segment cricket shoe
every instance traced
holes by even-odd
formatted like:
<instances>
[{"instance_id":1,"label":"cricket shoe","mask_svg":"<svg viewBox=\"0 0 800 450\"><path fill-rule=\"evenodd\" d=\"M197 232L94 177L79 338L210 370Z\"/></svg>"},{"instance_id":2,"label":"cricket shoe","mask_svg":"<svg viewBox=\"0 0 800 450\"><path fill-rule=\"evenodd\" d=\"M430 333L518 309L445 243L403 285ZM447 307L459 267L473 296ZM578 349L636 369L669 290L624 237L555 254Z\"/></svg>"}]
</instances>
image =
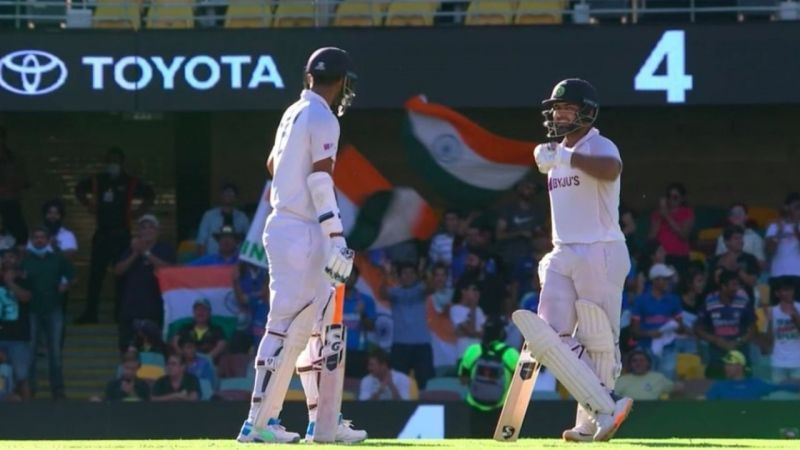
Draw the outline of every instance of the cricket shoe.
<instances>
[{"instance_id":1,"label":"cricket shoe","mask_svg":"<svg viewBox=\"0 0 800 450\"><path fill-rule=\"evenodd\" d=\"M267 426L263 429L256 428L252 422L245 421L236 440L240 443L296 443L300 441L300 434L287 431L280 423L280 419L269 419Z\"/></svg>"},{"instance_id":2,"label":"cricket shoe","mask_svg":"<svg viewBox=\"0 0 800 450\"><path fill-rule=\"evenodd\" d=\"M569 442L592 442L594 435L596 432L596 426L589 415L582 406L579 405L577 409L576 418L576 424L573 428L566 430L562 433L562 440Z\"/></svg>"},{"instance_id":3,"label":"cricket shoe","mask_svg":"<svg viewBox=\"0 0 800 450\"><path fill-rule=\"evenodd\" d=\"M607 441L611 439L628 416L633 406L633 399L626 397L618 397L612 393L612 399L615 400L615 407L613 413L609 414L598 414L595 419L597 426L597 431L594 436L594 441Z\"/></svg>"},{"instance_id":4,"label":"cricket shoe","mask_svg":"<svg viewBox=\"0 0 800 450\"><path fill-rule=\"evenodd\" d=\"M335 438L335 443L343 443L347 444L360 443L367 439L367 432L364 430L357 430L352 428L352 422L349 420L343 420L341 413L339 416L339 421ZM313 420L308 426L305 438L306 443L316 442L314 439L315 423Z\"/></svg>"}]
</instances>

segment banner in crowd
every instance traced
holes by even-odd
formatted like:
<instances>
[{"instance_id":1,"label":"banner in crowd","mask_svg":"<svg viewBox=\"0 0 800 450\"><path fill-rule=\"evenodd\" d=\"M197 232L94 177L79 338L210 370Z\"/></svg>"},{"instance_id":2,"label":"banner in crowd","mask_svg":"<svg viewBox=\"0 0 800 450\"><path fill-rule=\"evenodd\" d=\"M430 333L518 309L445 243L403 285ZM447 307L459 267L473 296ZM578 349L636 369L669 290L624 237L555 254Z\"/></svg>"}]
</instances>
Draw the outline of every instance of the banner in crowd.
<instances>
[{"instance_id":1,"label":"banner in crowd","mask_svg":"<svg viewBox=\"0 0 800 450\"><path fill-rule=\"evenodd\" d=\"M246 237L240 248L239 260L264 268L268 268L266 253L263 245L262 236L266 220L272 209L269 198L270 196L271 180L268 180L265 185L255 214L252 221Z\"/></svg>"},{"instance_id":2,"label":"banner in crowd","mask_svg":"<svg viewBox=\"0 0 800 450\"><path fill-rule=\"evenodd\" d=\"M238 308L232 287L232 277L235 266L204 266L202 267L170 267L157 270L157 276L164 303L164 336L168 338L175 334L181 327L192 322L193 312L193 307L196 301L204 299L210 303L211 309L212 322L222 328L227 336L231 336L236 327Z\"/></svg>"},{"instance_id":3,"label":"banner in crowd","mask_svg":"<svg viewBox=\"0 0 800 450\"><path fill-rule=\"evenodd\" d=\"M448 202L448 206L460 208L480 208L486 206L499 195L510 188L527 174L532 166L532 153L536 143L510 139L493 134L461 114L443 105L428 102L424 96L418 95L408 100L404 105L407 111L406 142L407 154L410 166L419 171L423 178Z\"/></svg>"}]
</instances>

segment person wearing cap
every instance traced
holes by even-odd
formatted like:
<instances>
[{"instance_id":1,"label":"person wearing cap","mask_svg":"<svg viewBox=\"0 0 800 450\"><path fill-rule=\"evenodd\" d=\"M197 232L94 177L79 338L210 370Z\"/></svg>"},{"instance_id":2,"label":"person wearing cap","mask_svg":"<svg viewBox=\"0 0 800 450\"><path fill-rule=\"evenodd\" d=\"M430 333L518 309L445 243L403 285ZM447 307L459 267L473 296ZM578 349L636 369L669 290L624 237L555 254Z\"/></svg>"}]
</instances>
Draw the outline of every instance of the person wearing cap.
<instances>
[{"instance_id":1,"label":"person wearing cap","mask_svg":"<svg viewBox=\"0 0 800 450\"><path fill-rule=\"evenodd\" d=\"M194 301L192 310L193 314L191 323L185 325L171 338L171 345L174 351L181 352L180 342L189 340L195 343L197 352L203 353L209 356L211 359L216 361L225 350L227 345L224 332L221 327L211 322L212 312L211 302L205 298L199 298Z\"/></svg>"},{"instance_id":2,"label":"person wearing cap","mask_svg":"<svg viewBox=\"0 0 800 450\"><path fill-rule=\"evenodd\" d=\"M246 234L250 226L249 220L246 214L235 207L239 193L238 188L234 183L227 182L222 185L219 195L219 206L207 210L203 215L199 226L196 240L198 247L198 253L201 255L214 254L218 252L218 240L214 235L226 226L232 228L235 233L242 235Z\"/></svg>"},{"instance_id":3,"label":"person wearing cap","mask_svg":"<svg viewBox=\"0 0 800 450\"><path fill-rule=\"evenodd\" d=\"M706 370L706 377L718 379L723 377L723 368L722 359L730 350L737 350L746 353L750 343L756 335L756 317L752 302L742 288L737 272L727 271L722 271L719 276L719 290L707 296L704 306L699 310L697 319L694 326L695 332L698 338L709 343L709 352Z\"/></svg>"},{"instance_id":4,"label":"person wearing cap","mask_svg":"<svg viewBox=\"0 0 800 450\"><path fill-rule=\"evenodd\" d=\"M674 343L675 333L684 331L680 298L670 290L676 273L673 268L664 264L658 263L652 266L649 271L649 278L651 282L651 289L641 294L635 298L631 315L631 332L638 341L638 345L641 349L646 351L652 360L652 369L661 373L671 380L675 377L677 354Z\"/></svg>"},{"instance_id":5,"label":"person wearing cap","mask_svg":"<svg viewBox=\"0 0 800 450\"><path fill-rule=\"evenodd\" d=\"M30 309L31 343L37 343L44 338L47 347L50 388L54 399L64 399L64 383L62 369L62 350L61 340L63 335L64 319L63 296L76 282L74 266L60 252L55 252L50 244L51 237L47 228L43 227L32 228L29 242L20 266L31 289ZM35 396L36 364L38 359L34 357L31 362L31 381L32 391Z\"/></svg>"},{"instance_id":6,"label":"person wearing cap","mask_svg":"<svg viewBox=\"0 0 800 450\"><path fill-rule=\"evenodd\" d=\"M176 249L171 243L159 240L160 226L158 219L153 214L145 214L138 219L136 233L114 267L115 274L119 277L119 306L118 341L120 352L125 351L135 335L134 325L138 319L147 319L153 321L160 327L163 321L163 300L155 273L157 269L174 264L176 260Z\"/></svg>"},{"instance_id":7,"label":"person wearing cap","mask_svg":"<svg viewBox=\"0 0 800 450\"><path fill-rule=\"evenodd\" d=\"M343 115L355 97L353 63L347 51L333 47L324 47L312 52L305 67L304 88L299 99L285 111L277 127L273 147L267 160L267 169L272 178L269 201L273 208L267 219L263 236L269 266L271 307L265 333L257 350L251 407L236 439L240 442L266 441L279 443L298 442L301 436L281 426L279 416L296 365L304 389L309 410L309 424L305 436L307 441L314 441L319 391L319 364L314 363L322 349L322 331L334 308L326 306L332 297L332 285L342 286L352 271L354 253L346 244L332 176L338 147L340 130L337 118ZM334 438L321 437L348 444L366 440L366 431L352 429L350 421L340 419Z\"/></svg>"},{"instance_id":8,"label":"person wearing cap","mask_svg":"<svg viewBox=\"0 0 800 450\"><path fill-rule=\"evenodd\" d=\"M124 168L125 156L123 150L118 147L112 147L106 153L105 160L106 166L104 171L81 180L75 187L75 195L78 202L85 206L96 219L96 229L92 239L90 263L90 271L87 289L85 310L74 322L78 324L97 323L100 295L108 266L113 264L126 248L130 240L130 227L134 213L147 211L152 204L155 197L153 189L139 178L127 173ZM142 202L137 208L133 209L137 202Z\"/></svg>"},{"instance_id":9,"label":"person wearing cap","mask_svg":"<svg viewBox=\"0 0 800 450\"><path fill-rule=\"evenodd\" d=\"M237 232L233 226L229 225L223 225L217 232L213 233L213 238L217 244L215 253L209 253L187 263L186 266L234 265L238 263L239 249L243 234Z\"/></svg>"},{"instance_id":10,"label":"person wearing cap","mask_svg":"<svg viewBox=\"0 0 800 450\"><path fill-rule=\"evenodd\" d=\"M717 381L711 385L705 395L706 400L757 400L773 392L779 391L796 392L800 391L800 385L794 384L772 384L757 378L747 377L747 360L743 352L736 350L730 350L721 359L724 365L724 380Z\"/></svg>"}]
</instances>

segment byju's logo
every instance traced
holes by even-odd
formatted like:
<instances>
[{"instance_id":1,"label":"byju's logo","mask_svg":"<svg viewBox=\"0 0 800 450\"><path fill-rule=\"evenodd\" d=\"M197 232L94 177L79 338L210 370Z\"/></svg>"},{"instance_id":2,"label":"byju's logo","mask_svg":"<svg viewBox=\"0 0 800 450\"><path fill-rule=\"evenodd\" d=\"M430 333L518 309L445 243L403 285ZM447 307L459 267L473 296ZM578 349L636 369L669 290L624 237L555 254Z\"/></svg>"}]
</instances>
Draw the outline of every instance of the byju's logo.
<instances>
[{"instance_id":1,"label":"byju's logo","mask_svg":"<svg viewBox=\"0 0 800 450\"><path fill-rule=\"evenodd\" d=\"M20 50L6 55L0 59L0 87L16 94L33 96L47 94L56 90L65 83L68 72L64 62L57 57L47 52L36 50Z\"/></svg>"}]
</instances>

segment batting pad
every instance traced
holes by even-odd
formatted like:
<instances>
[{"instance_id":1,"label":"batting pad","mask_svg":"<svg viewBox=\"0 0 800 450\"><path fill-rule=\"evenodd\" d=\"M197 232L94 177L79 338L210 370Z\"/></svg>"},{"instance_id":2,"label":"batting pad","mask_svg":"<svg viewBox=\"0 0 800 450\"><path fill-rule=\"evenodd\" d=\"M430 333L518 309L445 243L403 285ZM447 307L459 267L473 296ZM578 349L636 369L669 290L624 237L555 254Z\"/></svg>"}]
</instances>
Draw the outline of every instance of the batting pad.
<instances>
[{"instance_id":1,"label":"batting pad","mask_svg":"<svg viewBox=\"0 0 800 450\"><path fill-rule=\"evenodd\" d=\"M615 404L607 391L590 368L583 362L566 346L552 328L543 320L535 314L526 310L517 310L512 315L512 319L523 335L528 343L530 351L534 358L548 368L576 399L594 415L601 413L611 414L614 410Z\"/></svg>"},{"instance_id":2,"label":"batting pad","mask_svg":"<svg viewBox=\"0 0 800 450\"><path fill-rule=\"evenodd\" d=\"M593 368L599 378L608 389L613 389L620 369L619 350L609 321L606 312L601 308L590 301L579 299L575 304L578 323L576 334L577 339L584 345L591 359Z\"/></svg>"}]
</instances>

